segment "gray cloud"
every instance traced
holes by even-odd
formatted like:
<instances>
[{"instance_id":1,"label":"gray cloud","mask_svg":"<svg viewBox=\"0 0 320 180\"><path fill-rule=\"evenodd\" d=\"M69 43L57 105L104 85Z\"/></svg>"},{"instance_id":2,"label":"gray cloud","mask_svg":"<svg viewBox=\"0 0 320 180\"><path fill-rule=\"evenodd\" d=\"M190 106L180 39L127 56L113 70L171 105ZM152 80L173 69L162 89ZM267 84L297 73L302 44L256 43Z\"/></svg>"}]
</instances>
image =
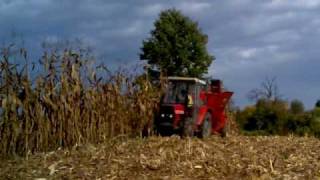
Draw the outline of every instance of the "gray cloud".
<instances>
[{"instance_id":1,"label":"gray cloud","mask_svg":"<svg viewBox=\"0 0 320 180\"><path fill-rule=\"evenodd\" d=\"M218 58L210 68L210 75L224 79L226 87L236 92L235 99L237 104L242 106L248 103L246 93L260 84L266 76L276 76L281 93L289 100L296 98L303 100L310 109L320 95L320 87L318 77L320 77L320 62L318 58L319 53L317 47L320 47L320 22L318 18L320 14L320 2L316 0L277 0L267 1L245 0L230 0L226 1L214 0L192 0L182 1L160 0L152 1L146 0L136 1L132 0L124 1L111 0L107 1L101 0L71 0L67 1L59 0L30 0L26 1L14 0L0 1L0 42L11 41L8 35L13 30L22 33L29 49L33 49L35 57L41 51L40 42L45 40L56 41L60 39L80 38L86 43L94 47L97 54L111 67L115 67L121 64L131 64L138 63L138 55L142 40L148 37L154 21L161 10L173 7L177 8L197 22L204 33L209 35L208 50Z\"/></svg>"}]
</instances>

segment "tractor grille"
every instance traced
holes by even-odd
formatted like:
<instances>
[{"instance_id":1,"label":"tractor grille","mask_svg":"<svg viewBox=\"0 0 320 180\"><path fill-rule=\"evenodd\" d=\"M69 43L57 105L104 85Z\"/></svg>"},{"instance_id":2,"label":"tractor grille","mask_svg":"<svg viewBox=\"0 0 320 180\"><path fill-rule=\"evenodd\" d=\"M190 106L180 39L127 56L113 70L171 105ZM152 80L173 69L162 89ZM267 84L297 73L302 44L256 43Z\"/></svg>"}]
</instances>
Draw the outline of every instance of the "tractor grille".
<instances>
[{"instance_id":1,"label":"tractor grille","mask_svg":"<svg viewBox=\"0 0 320 180\"><path fill-rule=\"evenodd\" d=\"M162 106L160 109L160 113L157 119L157 124L161 126L173 126L174 116L174 108L171 106Z\"/></svg>"}]
</instances>

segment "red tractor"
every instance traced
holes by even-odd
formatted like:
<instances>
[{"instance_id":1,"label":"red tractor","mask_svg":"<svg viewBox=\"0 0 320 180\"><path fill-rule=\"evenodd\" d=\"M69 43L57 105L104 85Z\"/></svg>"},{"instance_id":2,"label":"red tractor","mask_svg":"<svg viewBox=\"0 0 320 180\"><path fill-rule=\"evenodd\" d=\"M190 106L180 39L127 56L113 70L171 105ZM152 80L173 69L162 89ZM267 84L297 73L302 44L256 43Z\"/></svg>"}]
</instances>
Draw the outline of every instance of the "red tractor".
<instances>
[{"instance_id":1,"label":"red tractor","mask_svg":"<svg viewBox=\"0 0 320 180\"><path fill-rule=\"evenodd\" d=\"M156 131L161 135L167 135L178 134L182 136L190 136L207 137L213 134L218 134L225 135L225 133L227 118L225 112L225 108L233 93L231 92L223 91L222 86L222 82L219 80L214 80L204 81L197 78L181 77L168 77L168 81L166 91L161 99L159 112L154 123Z\"/></svg>"}]
</instances>

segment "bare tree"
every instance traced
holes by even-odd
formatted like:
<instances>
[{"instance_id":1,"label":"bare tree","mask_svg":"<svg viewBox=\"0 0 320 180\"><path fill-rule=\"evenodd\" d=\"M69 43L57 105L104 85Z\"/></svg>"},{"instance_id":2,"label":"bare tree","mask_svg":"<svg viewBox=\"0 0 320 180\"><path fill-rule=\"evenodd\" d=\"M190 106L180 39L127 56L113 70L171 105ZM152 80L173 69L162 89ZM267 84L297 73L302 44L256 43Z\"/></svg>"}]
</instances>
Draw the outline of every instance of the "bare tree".
<instances>
[{"instance_id":1,"label":"bare tree","mask_svg":"<svg viewBox=\"0 0 320 180\"><path fill-rule=\"evenodd\" d=\"M278 87L276 81L276 77L272 77L272 78L267 77L262 83L260 88L256 88L250 91L247 96L250 100L255 101L260 99L273 100L273 101L281 99L281 95L279 93Z\"/></svg>"}]
</instances>

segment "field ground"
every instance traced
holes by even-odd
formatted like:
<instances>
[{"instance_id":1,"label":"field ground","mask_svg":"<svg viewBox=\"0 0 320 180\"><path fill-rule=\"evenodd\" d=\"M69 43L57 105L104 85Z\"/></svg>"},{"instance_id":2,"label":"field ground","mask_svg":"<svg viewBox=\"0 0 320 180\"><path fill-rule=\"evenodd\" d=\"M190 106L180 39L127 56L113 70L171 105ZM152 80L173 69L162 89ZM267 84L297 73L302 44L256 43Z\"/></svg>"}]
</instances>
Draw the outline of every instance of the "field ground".
<instances>
[{"instance_id":1,"label":"field ground","mask_svg":"<svg viewBox=\"0 0 320 180\"><path fill-rule=\"evenodd\" d=\"M18 158L7 160L1 160L0 167L0 177L4 179L116 179L226 179L316 179L320 178L320 142L318 139L309 137L295 137L291 136L283 137L278 136L266 137L256 137L234 136L223 138L217 136L207 139L181 139L178 137L153 137L145 139L133 139L122 137L115 138L105 143L96 146L90 145L76 146L71 150L59 150L47 153L31 155L27 158Z\"/></svg>"}]
</instances>

